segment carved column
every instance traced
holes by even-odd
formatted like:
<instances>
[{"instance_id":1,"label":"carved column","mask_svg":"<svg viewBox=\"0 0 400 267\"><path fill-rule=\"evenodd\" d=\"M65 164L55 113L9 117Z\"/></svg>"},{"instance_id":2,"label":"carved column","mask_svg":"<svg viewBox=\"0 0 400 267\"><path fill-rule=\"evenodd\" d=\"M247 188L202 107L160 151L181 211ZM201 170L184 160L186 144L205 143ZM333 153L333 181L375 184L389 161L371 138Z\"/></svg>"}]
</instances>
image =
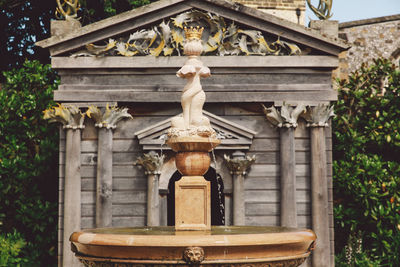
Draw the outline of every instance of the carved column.
<instances>
[{"instance_id":1,"label":"carved column","mask_svg":"<svg viewBox=\"0 0 400 267\"><path fill-rule=\"evenodd\" d=\"M59 122L63 124L63 127L66 131L66 151L65 168L64 191L63 236L63 266L79 266L79 261L74 255L69 244L69 238L72 233L80 230L81 226L81 175L80 171L81 163L80 157L81 151L81 130L85 128L83 124L84 118L84 114L81 113L80 109L74 106L67 106L59 105L58 107L52 108L45 111L44 118L50 120L50 122Z\"/></svg>"},{"instance_id":2,"label":"carved column","mask_svg":"<svg viewBox=\"0 0 400 267\"><path fill-rule=\"evenodd\" d=\"M233 177L233 225L245 225L245 211L244 182L244 178L247 173L248 168L255 162L255 156L252 157L248 156L246 157L244 153L240 151L237 151L232 154L232 158L226 155L224 155L225 160L228 168Z\"/></svg>"},{"instance_id":3,"label":"carved column","mask_svg":"<svg viewBox=\"0 0 400 267\"><path fill-rule=\"evenodd\" d=\"M269 108L264 107L264 112L268 120L280 130L280 163L281 185L281 200L280 205L281 209L281 226L288 227L297 227L296 187L296 178L295 169L296 165L295 156L295 140L294 133L299 115L305 111L305 107L303 105L299 105L295 108L288 105L284 104L279 111L273 106Z\"/></svg>"},{"instance_id":4,"label":"carved column","mask_svg":"<svg viewBox=\"0 0 400 267\"><path fill-rule=\"evenodd\" d=\"M147 200L147 226L160 226L160 213L159 184L159 180L160 170L163 164L164 156L160 156L152 150L150 153L145 154L137 160L135 164L139 164L145 168L145 173L147 176L148 181Z\"/></svg>"},{"instance_id":5,"label":"carved column","mask_svg":"<svg viewBox=\"0 0 400 267\"><path fill-rule=\"evenodd\" d=\"M326 150L325 139L325 127L327 127L329 119L334 116L333 107L329 107L328 105L319 105L315 107L309 107L303 116L307 122L307 126L310 127L311 149L311 177L312 221L313 230L317 236L317 244L313 254L313 258L312 262L314 267L321 266L331 266L330 259L330 248L329 225L329 211L328 192L327 169Z\"/></svg>"},{"instance_id":6,"label":"carved column","mask_svg":"<svg viewBox=\"0 0 400 267\"><path fill-rule=\"evenodd\" d=\"M98 108L93 106L90 106L86 113L88 117L93 119L95 121L95 125L98 129L98 151L96 191L96 227L112 227L112 171L113 163L112 159L113 145L113 130L117 128L116 124L121 120L125 118L132 118L127 109L120 109L114 106L109 108L108 104L104 112Z\"/></svg>"}]
</instances>

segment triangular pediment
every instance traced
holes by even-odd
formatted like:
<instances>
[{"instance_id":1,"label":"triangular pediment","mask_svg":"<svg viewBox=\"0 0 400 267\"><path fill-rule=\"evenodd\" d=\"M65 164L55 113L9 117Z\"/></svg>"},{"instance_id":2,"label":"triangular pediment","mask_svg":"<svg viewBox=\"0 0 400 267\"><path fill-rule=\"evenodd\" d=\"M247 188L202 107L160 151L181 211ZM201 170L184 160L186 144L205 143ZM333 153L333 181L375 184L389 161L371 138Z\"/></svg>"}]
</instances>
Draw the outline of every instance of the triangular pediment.
<instances>
[{"instance_id":1,"label":"triangular pediment","mask_svg":"<svg viewBox=\"0 0 400 267\"><path fill-rule=\"evenodd\" d=\"M205 27L205 48L210 50L208 55L288 55L293 54L336 55L347 48L347 45L337 39L329 38L302 26L252 8L224 0L161 0L140 8L132 10L78 29L65 35L55 36L37 43L40 47L49 48L52 56L86 56L90 55L115 56L131 56L138 55L149 54L155 56L175 56L180 54L178 41L182 38L183 26L195 23Z\"/></svg>"},{"instance_id":2,"label":"triangular pediment","mask_svg":"<svg viewBox=\"0 0 400 267\"><path fill-rule=\"evenodd\" d=\"M203 114L210 120L211 126L217 133L217 138L221 140L221 144L215 149L221 149L248 150L256 133L253 131L242 126L232 122L204 110ZM158 150L162 148L164 150L170 149L165 143L167 136L167 132L171 125L171 120L176 116L172 117L141 130L135 133L135 135L138 139L140 145L142 145L144 150ZM176 115L180 116L181 114Z\"/></svg>"}]
</instances>

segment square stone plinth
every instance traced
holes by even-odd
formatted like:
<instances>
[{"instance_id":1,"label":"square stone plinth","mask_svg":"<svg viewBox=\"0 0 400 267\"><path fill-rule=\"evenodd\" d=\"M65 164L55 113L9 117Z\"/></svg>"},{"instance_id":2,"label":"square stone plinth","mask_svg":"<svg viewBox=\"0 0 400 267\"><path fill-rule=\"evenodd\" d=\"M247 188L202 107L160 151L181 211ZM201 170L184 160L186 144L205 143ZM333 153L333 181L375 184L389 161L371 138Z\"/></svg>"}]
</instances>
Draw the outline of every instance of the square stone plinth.
<instances>
[{"instance_id":1,"label":"square stone plinth","mask_svg":"<svg viewBox=\"0 0 400 267\"><path fill-rule=\"evenodd\" d=\"M210 182L205 180L203 176L183 176L180 180L175 183L175 230L211 230L211 219Z\"/></svg>"}]
</instances>

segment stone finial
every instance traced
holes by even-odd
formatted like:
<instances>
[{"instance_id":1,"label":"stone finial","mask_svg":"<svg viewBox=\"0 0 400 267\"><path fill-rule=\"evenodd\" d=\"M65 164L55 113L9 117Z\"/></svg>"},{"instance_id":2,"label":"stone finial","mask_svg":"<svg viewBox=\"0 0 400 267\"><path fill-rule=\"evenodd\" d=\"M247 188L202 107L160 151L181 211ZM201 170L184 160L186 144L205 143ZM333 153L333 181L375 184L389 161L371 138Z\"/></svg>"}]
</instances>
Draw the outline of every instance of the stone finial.
<instances>
[{"instance_id":1,"label":"stone finial","mask_svg":"<svg viewBox=\"0 0 400 267\"><path fill-rule=\"evenodd\" d=\"M117 127L116 124L121 120L125 118L129 118L132 119L132 116L128 113L128 109L126 108L119 108L115 106L111 106L111 107L107 104L105 111L103 113L98 107L94 106L89 106L89 107L86 113L88 117L93 119L95 122L95 126L99 128L115 129Z\"/></svg>"},{"instance_id":2,"label":"stone finial","mask_svg":"<svg viewBox=\"0 0 400 267\"><path fill-rule=\"evenodd\" d=\"M82 113L78 107L71 105L65 106L62 104L58 104L58 106L51 108L47 109L43 111L44 115L43 118L49 120L49 122L58 122L63 124L63 128L66 129L72 129L74 130L79 129L83 129L84 127L83 123L84 121L85 114Z\"/></svg>"},{"instance_id":3,"label":"stone finial","mask_svg":"<svg viewBox=\"0 0 400 267\"><path fill-rule=\"evenodd\" d=\"M279 128L286 127L288 128L293 127L297 127L297 122L298 118L302 113L306 111L306 109L304 105L303 104L299 104L294 108L285 103L281 107L280 111L278 110L273 106L269 108L267 108L263 105L262 105L264 113L265 114L268 121L269 121L275 126Z\"/></svg>"},{"instance_id":4,"label":"stone finial","mask_svg":"<svg viewBox=\"0 0 400 267\"><path fill-rule=\"evenodd\" d=\"M143 156L138 158L134 165L140 165L146 169L145 174L158 174L162 173L160 171L164 161L164 155L159 155L153 151L151 151L151 152L143 154Z\"/></svg>"},{"instance_id":5,"label":"stone finial","mask_svg":"<svg viewBox=\"0 0 400 267\"><path fill-rule=\"evenodd\" d=\"M332 17L333 14L331 13L332 5L332 1L334 0L319 0L319 2L318 7L313 6L311 2L311 0L307 0L307 3L312 12L321 20L327 20Z\"/></svg>"},{"instance_id":6,"label":"stone finial","mask_svg":"<svg viewBox=\"0 0 400 267\"><path fill-rule=\"evenodd\" d=\"M334 107L326 104L319 104L318 106L312 107L307 107L307 111L301 115L307 122L307 127L325 127L329 126L328 122L330 118L335 116L334 111Z\"/></svg>"},{"instance_id":7,"label":"stone finial","mask_svg":"<svg viewBox=\"0 0 400 267\"><path fill-rule=\"evenodd\" d=\"M78 19L77 15L77 11L80 9L80 5L79 0L63 0L62 4L60 0L56 0L57 4L56 13L56 18L58 19L73 20Z\"/></svg>"},{"instance_id":8,"label":"stone finial","mask_svg":"<svg viewBox=\"0 0 400 267\"><path fill-rule=\"evenodd\" d=\"M242 175L246 175L249 168L255 161L256 160L256 156L255 155L251 156L253 157L247 156L242 152L236 152L232 154L232 158L224 153L224 158L228 168L229 169L231 174Z\"/></svg>"}]
</instances>

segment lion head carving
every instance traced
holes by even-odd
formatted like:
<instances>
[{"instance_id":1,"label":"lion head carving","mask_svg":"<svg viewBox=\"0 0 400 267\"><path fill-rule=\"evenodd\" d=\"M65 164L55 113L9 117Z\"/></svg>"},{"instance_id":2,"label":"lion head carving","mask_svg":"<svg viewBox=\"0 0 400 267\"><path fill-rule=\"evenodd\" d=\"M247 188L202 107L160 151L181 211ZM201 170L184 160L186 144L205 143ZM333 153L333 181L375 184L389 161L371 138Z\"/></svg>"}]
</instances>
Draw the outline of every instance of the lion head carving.
<instances>
[{"instance_id":1,"label":"lion head carving","mask_svg":"<svg viewBox=\"0 0 400 267\"><path fill-rule=\"evenodd\" d=\"M204 250L200 247L186 247L183 253L183 259L189 264L194 264L201 263L204 259Z\"/></svg>"}]
</instances>

